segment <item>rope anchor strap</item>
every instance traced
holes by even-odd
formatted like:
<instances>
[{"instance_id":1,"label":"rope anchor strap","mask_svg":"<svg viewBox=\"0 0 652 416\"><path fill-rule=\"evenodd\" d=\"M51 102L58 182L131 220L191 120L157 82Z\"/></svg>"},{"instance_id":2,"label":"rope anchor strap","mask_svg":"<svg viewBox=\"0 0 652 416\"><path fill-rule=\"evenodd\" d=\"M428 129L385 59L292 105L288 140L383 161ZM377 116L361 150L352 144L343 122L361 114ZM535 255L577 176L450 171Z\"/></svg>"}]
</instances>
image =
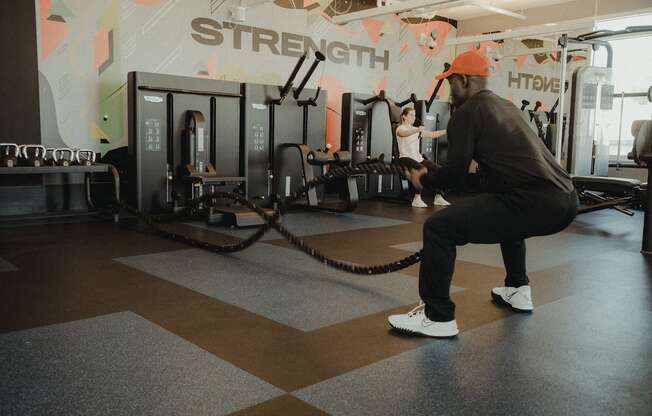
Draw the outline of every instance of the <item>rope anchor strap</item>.
<instances>
[{"instance_id":1,"label":"rope anchor strap","mask_svg":"<svg viewBox=\"0 0 652 416\"><path fill-rule=\"evenodd\" d=\"M294 246L316 260L328 266L351 274L372 275L391 273L405 268L417 263L421 260L421 251L390 263L379 265L364 265L330 258L319 251L309 246L300 238L294 235L280 223L280 210L276 210L270 214L252 202L235 193L216 191L204 195L191 201L181 211L165 216L164 220L143 213L121 201L117 205L146 223L161 236L199 248L216 253L232 253L246 249L262 238L265 233L271 229L276 230ZM237 243L228 245L220 245L196 239L165 230L160 224L171 222L179 219L188 214L200 204L204 204L216 198L227 199L240 203L264 219L265 223L260 227L249 237ZM339 167L308 182L285 199L282 205L288 205L301 198L306 191L315 187L340 178L363 173L384 174L398 174L406 178L406 170L399 165L383 163L366 163L353 166Z\"/></svg>"}]
</instances>

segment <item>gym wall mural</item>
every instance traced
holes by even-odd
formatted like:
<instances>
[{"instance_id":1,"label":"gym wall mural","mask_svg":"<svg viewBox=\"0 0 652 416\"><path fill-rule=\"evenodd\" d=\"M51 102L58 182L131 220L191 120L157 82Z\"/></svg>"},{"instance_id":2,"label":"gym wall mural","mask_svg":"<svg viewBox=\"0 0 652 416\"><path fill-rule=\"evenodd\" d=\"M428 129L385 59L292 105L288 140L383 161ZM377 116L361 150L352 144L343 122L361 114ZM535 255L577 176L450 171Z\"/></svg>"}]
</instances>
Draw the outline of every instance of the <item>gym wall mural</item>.
<instances>
[{"instance_id":1,"label":"gym wall mural","mask_svg":"<svg viewBox=\"0 0 652 416\"><path fill-rule=\"evenodd\" d=\"M466 50L477 48L493 59L495 63L495 76L489 79L489 87L499 95L513 102L520 107L523 99L530 103L529 109L533 109L537 101L542 102L539 111L547 111L553 106L559 95L561 65L558 52L548 52L532 54L528 52L533 49L541 50L554 48L556 42L552 40L530 39L510 39L498 42L484 42L474 45L466 45L461 49ZM586 65L587 60L585 51L570 52L567 63L567 80L578 67Z\"/></svg>"},{"instance_id":2,"label":"gym wall mural","mask_svg":"<svg viewBox=\"0 0 652 416\"><path fill-rule=\"evenodd\" d=\"M345 92L371 93L384 89L390 97L403 100L413 92L420 98L427 98L435 86L434 75L453 57L454 49L441 46L448 36L456 36L455 23L443 20L406 22L395 16L370 19L342 26L332 24L329 19L335 14L354 10L347 0L279 0L246 8L246 21L236 22L231 18L230 11L238 0L121 0L99 1L73 0L36 0L37 9L42 135L44 145L89 148L102 153L127 144L126 115L127 73L134 70L188 76L283 85L303 49L319 49L328 57L306 86L312 88L319 86L328 91L327 139L335 148L339 148L341 94ZM421 46L419 41L423 32L437 41Z\"/></svg>"},{"instance_id":3,"label":"gym wall mural","mask_svg":"<svg viewBox=\"0 0 652 416\"><path fill-rule=\"evenodd\" d=\"M36 0L42 142L49 147L89 148L102 153L127 144L126 107L126 81L128 71L142 71L236 81L283 85L302 50L320 49L328 58L306 86L313 89L319 86L328 91L327 142L339 149L341 96L345 92L372 93L384 89L390 97L403 101L413 92L420 98L428 98L436 84L434 77L455 55L456 49L442 46L447 38L456 36L456 22L445 18L423 19L401 19L395 15L367 19L341 26L330 23L331 16L376 6L375 1L327 0L278 0L246 8L245 21L235 22L231 13L239 0L119 0L97 1L75 0ZM549 108L554 100L559 67L553 56L526 55L499 60L492 86L496 92L520 105L521 99L540 100ZM527 42L511 40L502 43L490 42L458 48L457 53L472 47L480 47L490 55L495 51L506 54L521 50ZM439 95L445 99L448 95L448 84L444 83Z\"/></svg>"}]
</instances>

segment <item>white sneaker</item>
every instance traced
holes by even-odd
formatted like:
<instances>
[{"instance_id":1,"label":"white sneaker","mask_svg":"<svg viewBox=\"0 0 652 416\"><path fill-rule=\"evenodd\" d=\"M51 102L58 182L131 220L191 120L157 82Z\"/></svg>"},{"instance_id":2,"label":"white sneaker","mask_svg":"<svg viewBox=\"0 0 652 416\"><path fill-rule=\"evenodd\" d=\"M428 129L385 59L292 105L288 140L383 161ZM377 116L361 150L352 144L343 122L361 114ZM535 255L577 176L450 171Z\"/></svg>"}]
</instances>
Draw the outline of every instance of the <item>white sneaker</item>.
<instances>
[{"instance_id":1,"label":"white sneaker","mask_svg":"<svg viewBox=\"0 0 652 416\"><path fill-rule=\"evenodd\" d=\"M438 322L432 321L425 316L425 303L420 302L416 307L406 314L392 315L388 317L388 322L392 328L400 332L416 335L423 335L431 337L444 338L453 337L457 335L459 331L455 320L444 322Z\"/></svg>"},{"instance_id":2,"label":"white sneaker","mask_svg":"<svg viewBox=\"0 0 652 416\"><path fill-rule=\"evenodd\" d=\"M445 200L443 196L440 194L436 194L434 198L434 205L443 206L448 206L451 204L446 200Z\"/></svg>"},{"instance_id":3,"label":"white sneaker","mask_svg":"<svg viewBox=\"0 0 652 416\"><path fill-rule=\"evenodd\" d=\"M412 207L422 208L426 208L427 206L428 205L424 202L419 194L418 194L414 196L414 197L411 204Z\"/></svg>"},{"instance_id":4,"label":"white sneaker","mask_svg":"<svg viewBox=\"0 0 652 416\"><path fill-rule=\"evenodd\" d=\"M511 287L497 287L492 289L491 294L493 300L497 303L506 305L519 312L530 312L534 309L531 296L531 289L529 285L525 285L517 288Z\"/></svg>"}]
</instances>

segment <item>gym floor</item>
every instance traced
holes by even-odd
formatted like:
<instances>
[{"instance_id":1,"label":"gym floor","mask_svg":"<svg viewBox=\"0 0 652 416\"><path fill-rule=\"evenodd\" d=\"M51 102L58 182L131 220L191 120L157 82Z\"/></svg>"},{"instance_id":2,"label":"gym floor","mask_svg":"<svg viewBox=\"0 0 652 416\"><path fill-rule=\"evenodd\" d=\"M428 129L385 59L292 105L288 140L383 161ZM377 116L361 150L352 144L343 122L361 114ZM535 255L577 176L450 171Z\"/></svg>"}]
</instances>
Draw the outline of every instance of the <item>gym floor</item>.
<instances>
[{"instance_id":1,"label":"gym floor","mask_svg":"<svg viewBox=\"0 0 652 416\"><path fill-rule=\"evenodd\" d=\"M460 336L451 340L408 337L389 331L386 315L410 309L418 300L418 264L388 276L351 276L328 268L293 249L286 241L273 235L242 252L230 255L213 254L156 236L130 219L117 226L107 221L81 221L0 226L0 414L107 414L368 415L499 414L592 415L603 414L650 415L652 399L652 260L639 253L643 222L641 211L633 218L608 210L580 215L568 229L556 235L528 240L528 263L536 310L531 314L518 314L490 302L490 288L501 285L504 275L498 246L467 245L459 248L452 297L456 304ZM296 213L285 218L286 224L312 246L335 258L375 265L400 258L420 248L422 223L436 208L417 209L386 202L364 201L354 215ZM208 241L230 243L253 231L213 230L201 224L176 224L169 227Z\"/></svg>"}]
</instances>

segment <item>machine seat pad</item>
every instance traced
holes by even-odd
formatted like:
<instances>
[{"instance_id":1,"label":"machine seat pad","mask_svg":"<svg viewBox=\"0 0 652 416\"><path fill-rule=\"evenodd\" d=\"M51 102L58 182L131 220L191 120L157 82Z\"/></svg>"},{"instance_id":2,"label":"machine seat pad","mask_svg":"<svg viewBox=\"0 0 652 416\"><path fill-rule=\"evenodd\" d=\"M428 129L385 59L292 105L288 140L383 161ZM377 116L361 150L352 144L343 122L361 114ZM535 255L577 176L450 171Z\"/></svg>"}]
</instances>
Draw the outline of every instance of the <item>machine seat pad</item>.
<instances>
[{"instance_id":1,"label":"machine seat pad","mask_svg":"<svg viewBox=\"0 0 652 416\"><path fill-rule=\"evenodd\" d=\"M633 191L633 189L641 186L641 181L636 179L613 177L583 176L572 176L572 180L576 187L602 192L628 192Z\"/></svg>"},{"instance_id":2,"label":"machine seat pad","mask_svg":"<svg viewBox=\"0 0 652 416\"><path fill-rule=\"evenodd\" d=\"M215 174L207 173L194 173L186 177L192 182L201 182L206 185L215 184L238 183L242 183L247 179L244 177L229 177L219 176Z\"/></svg>"}]
</instances>

